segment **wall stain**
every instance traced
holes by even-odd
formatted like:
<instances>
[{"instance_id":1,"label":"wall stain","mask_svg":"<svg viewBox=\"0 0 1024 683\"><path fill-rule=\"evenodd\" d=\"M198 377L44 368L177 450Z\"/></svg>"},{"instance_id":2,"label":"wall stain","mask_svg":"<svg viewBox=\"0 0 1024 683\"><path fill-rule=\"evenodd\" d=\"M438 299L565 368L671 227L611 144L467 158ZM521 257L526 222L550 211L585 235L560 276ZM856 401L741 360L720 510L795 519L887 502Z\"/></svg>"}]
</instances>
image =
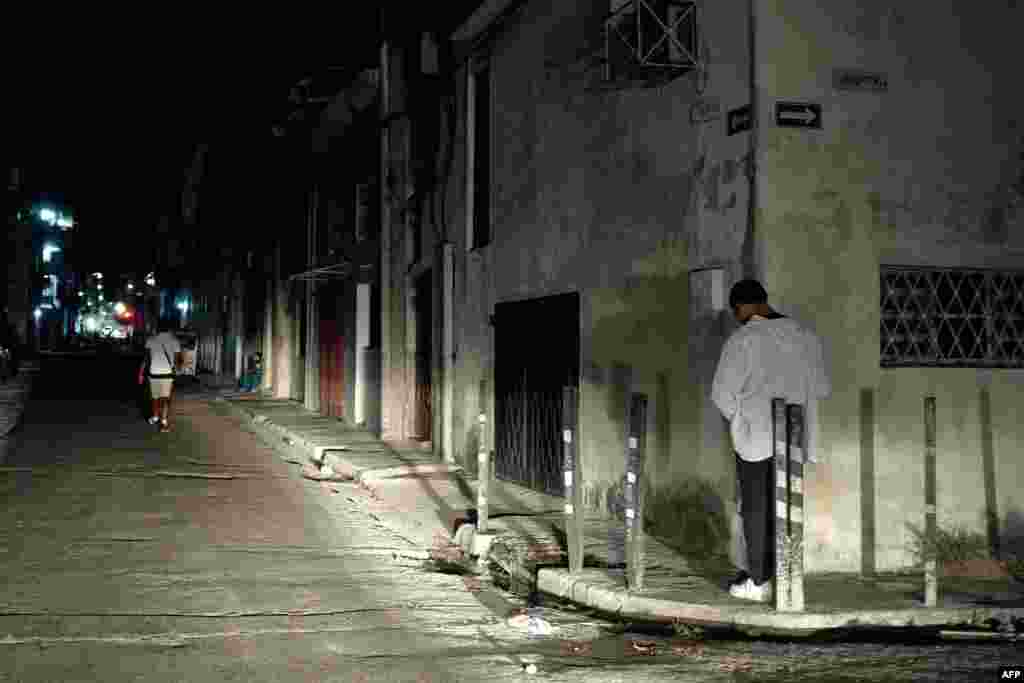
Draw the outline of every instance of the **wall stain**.
<instances>
[{"instance_id":1,"label":"wall stain","mask_svg":"<svg viewBox=\"0 0 1024 683\"><path fill-rule=\"evenodd\" d=\"M736 207L738 203L736 192L726 190L742 177L746 178L752 157L749 152L740 157L726 159L713 163L709 163L706 155L702 154L696 158L690 169L684 176L693 185L688 187L689 201L687 205L689 214L695 213L700 208L718 213L724 213Z\"/></svg>"}]
</instances>

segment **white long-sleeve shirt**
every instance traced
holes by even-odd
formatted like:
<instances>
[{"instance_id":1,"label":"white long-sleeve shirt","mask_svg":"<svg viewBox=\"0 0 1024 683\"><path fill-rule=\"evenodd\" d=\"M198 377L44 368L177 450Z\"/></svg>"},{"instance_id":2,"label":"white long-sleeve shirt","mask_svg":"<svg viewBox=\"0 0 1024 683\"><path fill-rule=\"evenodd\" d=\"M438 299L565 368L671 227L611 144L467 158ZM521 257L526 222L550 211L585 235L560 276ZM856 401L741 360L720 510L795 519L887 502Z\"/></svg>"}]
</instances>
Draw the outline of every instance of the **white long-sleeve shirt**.
<instances>
[{"instance_id":1,"label":"white long-sleeve shirt","mask_svg":"<svg viewBox=\"0 0 1024 683\"><path fill-rule=\"evenodd\" d=\"M831 390L821 338L792 319L784 317L769 319L755 317L732 334L725 343L713 381L712 400L729 422L734 449L742 459L753 463L772 457L771 435L772 431L771 403L773 398L783 398L789 403L799 403L805 407L806 459L816 463L820 457L817 419L818 411L817 400L828 396Z\"/></svg>"}]
</instances>

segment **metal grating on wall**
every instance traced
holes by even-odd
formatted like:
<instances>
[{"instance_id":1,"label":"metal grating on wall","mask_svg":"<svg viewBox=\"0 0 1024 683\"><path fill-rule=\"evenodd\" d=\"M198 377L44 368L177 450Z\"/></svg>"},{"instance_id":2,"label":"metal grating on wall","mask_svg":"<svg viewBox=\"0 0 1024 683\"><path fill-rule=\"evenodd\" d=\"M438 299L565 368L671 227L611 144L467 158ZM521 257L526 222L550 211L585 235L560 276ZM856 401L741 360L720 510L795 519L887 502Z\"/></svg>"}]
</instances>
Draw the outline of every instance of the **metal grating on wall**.
<instances>
[{"instance_id":1,"label":"metal grating on wall","mask_svg":"<svg viewBox=\"0 0 1024 683\"><path fill-rule=\"evenodd\" d=\"M886 367L920 366L1024 368L1024 271L921 268L882 266L881 274L881 366Z\"/></svg>"}]
</instances>

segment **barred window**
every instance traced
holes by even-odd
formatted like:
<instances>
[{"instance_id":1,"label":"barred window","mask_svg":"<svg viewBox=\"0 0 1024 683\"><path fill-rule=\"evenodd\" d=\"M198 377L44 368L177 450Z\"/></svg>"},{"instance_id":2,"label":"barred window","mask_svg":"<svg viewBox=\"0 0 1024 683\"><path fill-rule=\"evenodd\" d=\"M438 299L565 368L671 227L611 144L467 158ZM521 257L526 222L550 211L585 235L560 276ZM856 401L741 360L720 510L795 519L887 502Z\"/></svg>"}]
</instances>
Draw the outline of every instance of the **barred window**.
<instances>
[{"instance_id":1,"label":"barred window","mask_svg":"<svg viewBox=\"0 0 1024 683\"><path fill-rule=\"evenodd\" d=\"M881 271L881 366L887 367L923 366L1024 368L1024 271L921 268L882 266Z\"/></svg>"}]
</instances>

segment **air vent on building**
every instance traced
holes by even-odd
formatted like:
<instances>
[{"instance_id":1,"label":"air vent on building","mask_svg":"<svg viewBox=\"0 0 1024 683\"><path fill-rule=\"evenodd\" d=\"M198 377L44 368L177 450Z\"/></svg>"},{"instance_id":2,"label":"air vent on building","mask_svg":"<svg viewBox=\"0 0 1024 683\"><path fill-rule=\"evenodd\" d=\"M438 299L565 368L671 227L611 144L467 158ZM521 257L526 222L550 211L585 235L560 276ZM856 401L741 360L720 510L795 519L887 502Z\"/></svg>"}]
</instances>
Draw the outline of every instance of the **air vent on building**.
<instances>
[{"instance_id":1,"label":"air vent on building","mask_svg":"<svg viewBox=\"0 0 1024 683\"><path fill-rule=\"evenodd\" d=\"M605 21L605 80L609 83L661 83L700 68L698 41L697 2L681 0L611 0L610 13Z\"/></svg>"}]
</instances>

